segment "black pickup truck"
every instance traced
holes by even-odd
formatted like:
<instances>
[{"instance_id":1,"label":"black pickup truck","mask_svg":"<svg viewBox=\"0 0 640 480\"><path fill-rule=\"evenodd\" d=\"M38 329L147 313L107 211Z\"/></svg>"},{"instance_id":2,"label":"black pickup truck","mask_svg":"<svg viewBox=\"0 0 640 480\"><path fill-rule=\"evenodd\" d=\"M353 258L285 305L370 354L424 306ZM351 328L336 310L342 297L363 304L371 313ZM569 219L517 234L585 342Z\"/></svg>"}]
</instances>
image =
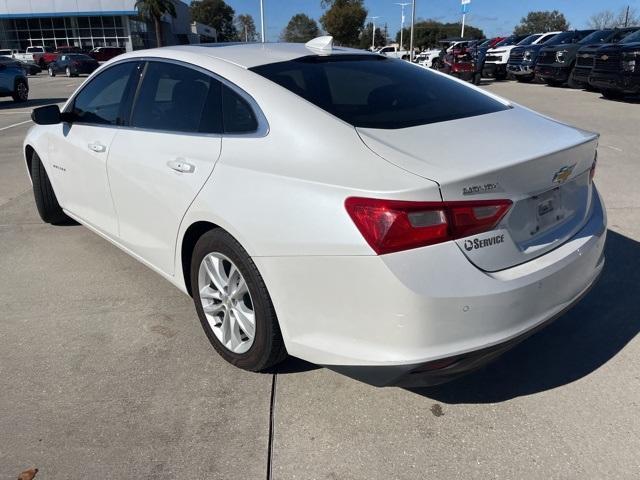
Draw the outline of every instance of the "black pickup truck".
<instances>
[{"instance_id":1,"label":"black pickup truck","mask_svg":"<svg viewBox=\"0 0 640 480\"><path fill-rule=\"evenodd\" d=\"M584 48L596 47L597 48L608 42L615 30L609 29L596 31L588 30L577 32L572 36L569 31L560 35L551 41L554 45L545 45L540 51L535 71L536 76L549 85L554 86L559 86L569 83L569 85L579 87L572 82L572 74L576 65L576 60L578 55L578 51Z\"/></svg>"},{"instance_id":2,"label":"black pickup truck","mask_svg":"<svg viewBox=\"0 0 640 480\"><path fill-rule=\"evenodd\" d=\"M605 98L620 98L627 94L640 94L640 31L624 38L620 43L612 45L605 45L596 51L594 67L589 78L589 86L601 91Z\"/></svg>"},{"instance_id":3,"label":"black pickup truck","mask_svg":"<svg viewBox=\"0 0 640 480\"><path fill-rule=\"evenodd\" d=\"M633 28L613 29L603 30L608 33L607 37L604 41L591 44L584 44L577 52L575 66L571 74L569 81L569 86L573 88L584 88L589 86L588 80L594 66L596 51L606 44L614 44L619 42L628 36L639 30L638 26Z\"/></svg>"}]
</instances>

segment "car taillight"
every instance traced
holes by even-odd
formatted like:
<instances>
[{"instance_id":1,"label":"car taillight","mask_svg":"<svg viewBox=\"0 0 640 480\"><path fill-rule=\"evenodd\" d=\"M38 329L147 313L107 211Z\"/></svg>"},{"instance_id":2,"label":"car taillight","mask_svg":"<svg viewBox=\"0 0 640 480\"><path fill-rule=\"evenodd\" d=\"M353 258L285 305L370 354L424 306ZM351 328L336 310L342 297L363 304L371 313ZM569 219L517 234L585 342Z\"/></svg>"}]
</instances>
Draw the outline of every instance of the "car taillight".
<instances>
[{"instance_id":1,"label":"car taillight","mask_svg":"<svg viewBox=\"0 0 640 480\"><path fill-rule=\"evenodd\" d=\"M346 199L345 206L348 213L367 242L378 255L431 245L480 233L491 230L497 225L507 212L512 204L511 200L497 200L461 202L420 202L351 197Z\"/></svg>"}]
</instances>

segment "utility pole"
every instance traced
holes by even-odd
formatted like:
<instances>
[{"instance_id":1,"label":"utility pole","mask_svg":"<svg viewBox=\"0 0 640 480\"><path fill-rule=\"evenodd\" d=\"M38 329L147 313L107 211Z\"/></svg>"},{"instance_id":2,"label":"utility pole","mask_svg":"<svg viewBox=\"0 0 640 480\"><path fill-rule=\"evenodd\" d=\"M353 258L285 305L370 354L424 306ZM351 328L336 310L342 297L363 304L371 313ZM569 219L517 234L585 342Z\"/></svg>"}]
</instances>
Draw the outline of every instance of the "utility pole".
<instances>
[{"instance_id":1,"label":"utility pole","mask_svg":"<svg viewBox=\"0 0 640 480\"><path fill-rule=\"evenodd\" d=\"M395 4L401 6L401 19L400 40L400 49L403 49L403 34L405 17L404 12L404 7L411 4L408 2L406 3L397 3Z\"/></svg>"},{"instance_id":2,"label":"utility pole","mask_svg":"<svg viewBox=\"0 0 640 480\"><path fill-rule=\"evenodd\" d=\"M261 26L261 40L263 44L266 40L265 39L265 28L264 15L264 11L263 0L260 0L260 6Z\"/></svg>"},{"instance_id":3,"label":"utility pole","mask_svg":"<svg viewBox=\"0 0 640 480\"><path fill-rule=\"evenodd\" d=\"M381 17L379 16L368 17L372 22L372 43L371 48L373 52L375 49L375 20Z\"/></svg>"},{"instance_id":4,"label":"utility pole","mask_svg":"<svg viewBox=\"0 0 640 480\"><path fill-rule=\"evenodd\" d=\"M411 21L410 42L410 61L413 62L414 58L414 30L415 20L416 0L412 0L412 14Z\"/></svg>"},{"instance_id":5,"label":"utility pole","mask_svg":"<svg viewBox=\"0 0 640 480\"><path fill-rule=\"evenodd\" d=\"M628 5L626 10L625 19L625 23L624 27L626 28L628 25L629 16L630 12L630 5Z\"/></svg>"}]
</instances>

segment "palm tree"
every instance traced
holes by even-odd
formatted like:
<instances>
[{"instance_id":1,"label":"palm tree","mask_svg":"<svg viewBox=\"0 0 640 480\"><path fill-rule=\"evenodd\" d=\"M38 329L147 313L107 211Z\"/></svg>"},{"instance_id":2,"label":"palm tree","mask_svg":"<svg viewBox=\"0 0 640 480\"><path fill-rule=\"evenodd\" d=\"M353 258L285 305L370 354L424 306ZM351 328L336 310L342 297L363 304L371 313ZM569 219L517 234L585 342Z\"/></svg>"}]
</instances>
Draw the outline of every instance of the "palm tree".
<instances>
[{"instance_id":1,"label":"palm tree","mask_svg":"<svg viewBox=\"0 0 640 480\"><path fill-rule=\"evenodd\" d=\"M135 6L142 15L153 19L155 27L157 47L162 47L162 42L161 19L164 14L169 14L175 18L176 16L176 9L172 0L136 0Z\"/></svg>"}]
</instances>

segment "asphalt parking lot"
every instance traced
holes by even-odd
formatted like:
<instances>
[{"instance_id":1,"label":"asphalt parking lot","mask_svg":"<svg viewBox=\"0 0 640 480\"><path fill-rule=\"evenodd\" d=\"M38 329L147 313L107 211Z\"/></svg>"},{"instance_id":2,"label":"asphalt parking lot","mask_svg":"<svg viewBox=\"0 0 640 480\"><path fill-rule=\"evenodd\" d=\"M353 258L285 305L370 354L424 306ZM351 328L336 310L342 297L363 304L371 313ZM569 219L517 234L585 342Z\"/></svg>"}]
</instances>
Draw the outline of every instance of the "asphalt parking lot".
<instances>
[{"instance_id":1,"label":"asphalt parking lot","mask_svg":"<svg viewBox=\"0 0 640 480\"><path fill-rule=\"evenodd\" d=\"M62 102L83 79L40 77L30 78L32 100L25 106L0 98L0 456L0 479L13 479L31 465L40 469L37 479L163 478L265 479L270 465L273 479L620 478L640 478L640 215L639 103L606 101L596 93L509 82L485 85L489 90L565 122L602 133L596 182L607 205L609 224L606 271L598 284L575 309L489 366L455 382L431 389L375 388L292 358L272 374L251 374L229 366L217 356L202 332L191 301L166 281L82 226L52 227L38 218L20 151L33 106ZM508 133L486 131L498 141Z\"/></svg>"}]
</instances>

